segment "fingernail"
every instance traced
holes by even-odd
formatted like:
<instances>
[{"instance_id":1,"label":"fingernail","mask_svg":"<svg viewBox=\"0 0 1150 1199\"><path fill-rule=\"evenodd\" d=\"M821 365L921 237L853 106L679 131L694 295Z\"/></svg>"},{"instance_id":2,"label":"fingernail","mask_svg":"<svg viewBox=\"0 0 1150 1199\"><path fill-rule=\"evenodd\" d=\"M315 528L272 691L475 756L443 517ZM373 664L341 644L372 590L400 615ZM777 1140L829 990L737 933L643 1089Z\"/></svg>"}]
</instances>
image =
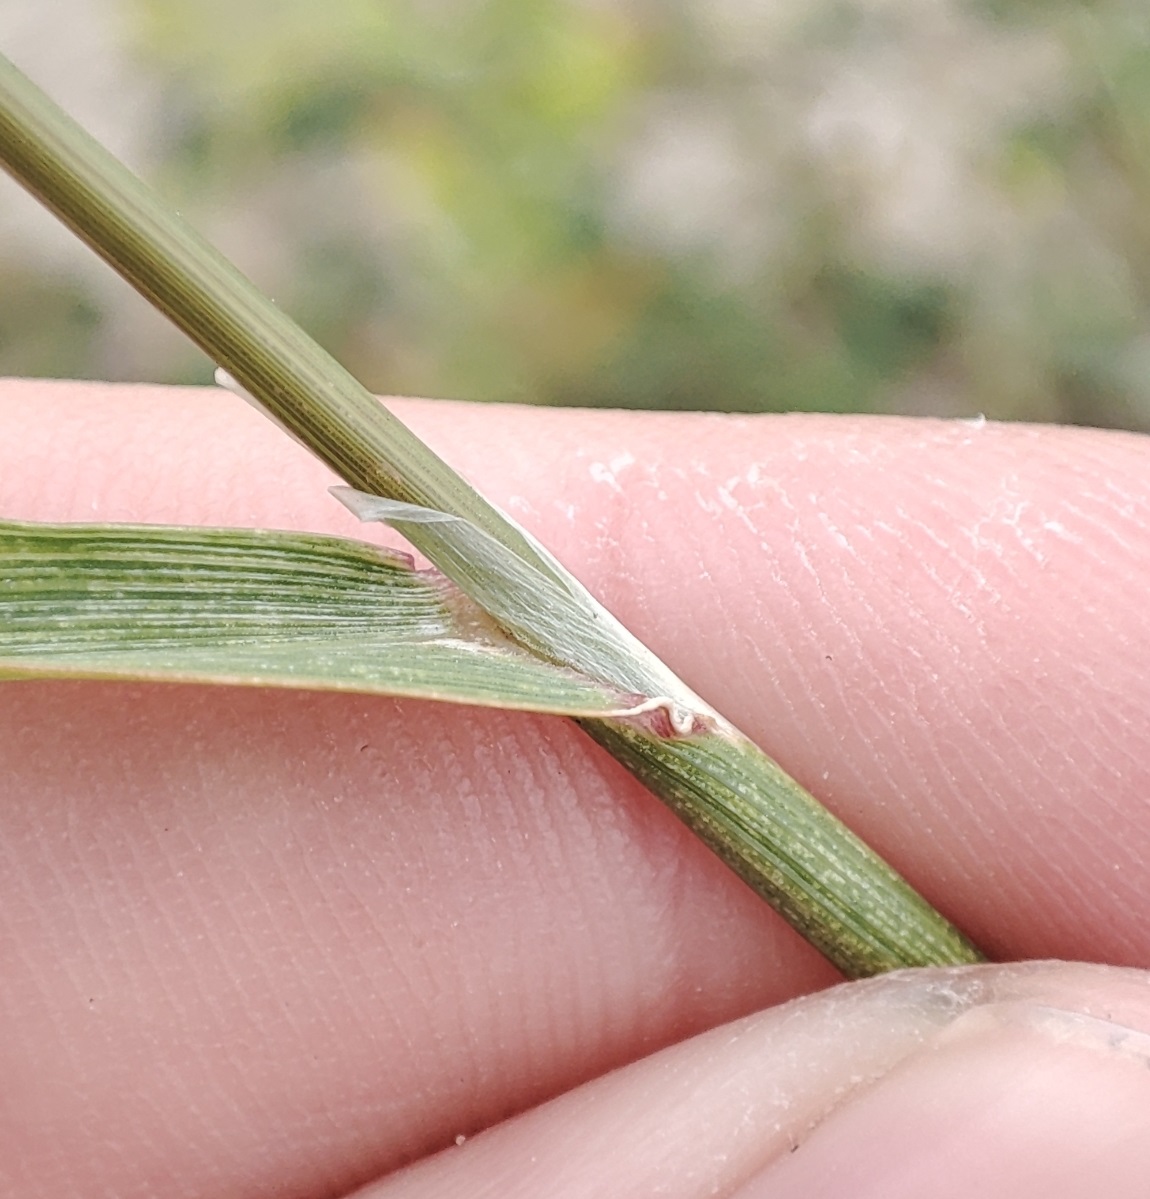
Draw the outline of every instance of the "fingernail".
<instances>
[{"instance_id":1,"label":"fingernail","mask_svg":"<svg viewBox=\"0 0 1150 1199\"><path fill-rule=\"evenodd\" d=\"M1027 1002L1004 1002L970 1009L870 1088L836 1110L737 1194L739 1199L949 1199L1046 1199L1145 1198L1150 1182L1150 1035L1097 1017Z\"/></svg>"}]
</instances>

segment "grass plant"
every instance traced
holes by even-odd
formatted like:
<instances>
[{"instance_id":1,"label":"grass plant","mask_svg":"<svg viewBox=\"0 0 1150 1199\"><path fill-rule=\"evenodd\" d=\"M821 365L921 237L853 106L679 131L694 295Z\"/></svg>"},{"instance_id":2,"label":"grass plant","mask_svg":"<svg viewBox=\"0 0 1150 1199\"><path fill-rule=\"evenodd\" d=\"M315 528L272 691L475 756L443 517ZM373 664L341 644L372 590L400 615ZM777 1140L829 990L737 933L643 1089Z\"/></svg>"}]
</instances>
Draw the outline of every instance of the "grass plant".
<instances>
[{"instance_id":1,"label":"grass plant","mask_svg":"<svg viewBox=\"0 0 1150 1199\"><path fill-rule=\"evenodd\" d=\"M897 968L981 961L978 950L851 832L617 622L534 538L471 488L243 276L10 64L0 59L0 163L202 348L222 372L223 381L301 442L348 483L336 496L360 517L394 526L434 566L421 572L407 559L356 542L294 534L100 525L0 524L0 677L122 678L350 689L568 714L663 800L743 878L849 977Z\"/></svg>"}]
</instances>

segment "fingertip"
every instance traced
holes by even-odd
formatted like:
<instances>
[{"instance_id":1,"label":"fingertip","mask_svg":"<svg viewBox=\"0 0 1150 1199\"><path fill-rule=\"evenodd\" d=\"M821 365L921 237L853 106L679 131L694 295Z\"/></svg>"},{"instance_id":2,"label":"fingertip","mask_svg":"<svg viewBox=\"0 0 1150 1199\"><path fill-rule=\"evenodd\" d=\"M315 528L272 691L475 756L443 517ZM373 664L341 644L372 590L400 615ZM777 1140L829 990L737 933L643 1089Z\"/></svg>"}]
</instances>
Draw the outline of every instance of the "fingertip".
<instances>
[{"instance_id":1,"label":"fingertip","mask_svg":"<svg viewBox=\"0 0 1150 1199\"><path fill-rule=\"evenodd\" d=\"M1150 1093L1150 977L1138 972L1034 962L1021 967L979 967L948 971L909 971L811 996L692 1039L590 1084L363 1190L358 1199L428 1199L449 1193L522 1199L543 1194L559 1199L658 1194L669 1199L699 1199L719 1193L750 1199L862 1199L930 1195L1012 1199L1142 1195L1150 1156L1145 1114ZM1126 1025L1098 1014L1119 1011Z\"/></svg>"},{"instance_id":2,"label":"fingertip","mask_svg":"<svg viewBox=\"0 0 1150 1199\"><path fill-rule=\"evenodd\" d=\"M1137 1199L1145 1194L1150 1167L1150 1036L1143 1030L1034 1000L991 1004L970 1009L856 1100L839 1108L755 1180L737 1192L738 1199L913 1199L926 1194L942 1199L1077 1199L1105 1195L1113 1199Z\"/></svg>"}]
</instances>

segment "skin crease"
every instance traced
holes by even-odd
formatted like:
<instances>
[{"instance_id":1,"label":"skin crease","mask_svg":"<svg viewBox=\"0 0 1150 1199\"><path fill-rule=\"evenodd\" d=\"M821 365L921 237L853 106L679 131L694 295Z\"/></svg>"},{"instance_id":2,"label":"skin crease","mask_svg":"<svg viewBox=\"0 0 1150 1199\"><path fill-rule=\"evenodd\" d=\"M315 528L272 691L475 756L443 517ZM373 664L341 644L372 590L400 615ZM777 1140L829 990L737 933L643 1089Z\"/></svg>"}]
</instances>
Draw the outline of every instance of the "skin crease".
<instances>
[{"instance_id":1,"label":"skin crease","mask_svg":"<svg viewBox=\"0 0 1150 1199\"><path fill-rule=\"evenodd\" d=\"M833 972L600 751L562 720L354 696L66 682L0 686L0 1195L336 1196L592 1078L590 1086L383 1183L381 1194L506 1194L534 1160L552 1163L530 1193L648 1195L668 1155L635 1153L628 1111L701 1139L673 1194L849 1195L860 1148L920 1112L915 1154L871 1155L873 1193L998 1194L989 1183L926 1151L939 1129L969 1127L1018 1197L1079 1176L1057 1154L1094 1162L1080 1193L1136 1194L1149 1109L1129 1064L1150 1021L1144 976L1134 971L1031 968L1024 986L1000 970L975 971L977 997L947 1007L915 977L774 1007L835 982ZM996 958L1070 957L1127 966L1150 965L1145 896L1150 882L1150 678L1148 442L1134 435L951 422L559 412L396 401L394 411L546 544L691 684L824 799ZM135 520L302 528L377 539L324 493L332 476L263 419L223 393L9 381L0 385L0 516L44 520ZM798 1155L760 1135L734 1144L745 1104L707 1125L739 1061L774 1079L779 1055L804 1066L780 1085ZM1018 1103L976 1128L983 1101L1022 1070L1106 1114L1097 1128L1068 1106ZM594 1126L599 1190L579 1174L587 1153L555 1147ZM698 1032L765 1008L732 1060L716 1049L744 1031ZM1048 1177L1018 1175L1021 1159L1044 1161ZM1135 1031L1123 1057L1112 1028ZM666 1045L663 1055L601 1077Z\"/></svg>"}]
</instances>

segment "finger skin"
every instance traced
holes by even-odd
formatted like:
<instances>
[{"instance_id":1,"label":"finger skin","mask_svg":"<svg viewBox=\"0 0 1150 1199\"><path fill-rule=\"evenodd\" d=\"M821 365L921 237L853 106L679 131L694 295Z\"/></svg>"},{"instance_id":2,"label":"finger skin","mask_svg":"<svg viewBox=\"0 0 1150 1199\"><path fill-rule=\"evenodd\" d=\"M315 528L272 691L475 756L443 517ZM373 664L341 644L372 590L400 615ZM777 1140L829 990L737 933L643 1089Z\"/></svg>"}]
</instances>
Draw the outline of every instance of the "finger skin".
<instances>
[{"instance_id":1,"label":"finger skin","mask_svg":"<svg viewBox=\"0 0 1150 1199\"><path fill-rule=\"evenodd\" d=\"M1136 971L1053 963L907 972L822 992L695 1037L593 1082L358 1192L355 1199L432 1199L463 1194L475 1199L642 1199L705 1199L716 1194L762 1199L940 1195L999 1199L1089 1199L1098 1194L1134 1199L1143 1195L1150 1156L1150 976Z\"/></svg>"},{"instance_id":2,"label":"finger skin","mask_svg":"<svg viewBox=\"0 0 1150 1199\"><path fill-rule=\"evenodd\" d=\"M355 697L78 684L13 684L0 689L2 954L5 1076L22 1081L0 1101L0 1177L13 1192L45 1177L65 1196L103 1176L116 1194L332 1194L674 1039L832 981L830 971L613 764L562 721ZM400 415L547 544L642 637L998 956L1079 956L1135 964L1150 960L1145 917L1148 751L1147 442L1131 435L923 422L562 413L406 403ZM323 491L331 478L299 448L228 396L72 385L6 384L0 391L0 512L10 517L268 525L365 535Z\"/></svg>"},{"instance_id":3,"label":"finger skin","mask_svg":"<svg viewBox=\"0 0 1150 1199\"><path fill-rule=\"evenodd\" d=\"M1150 1167L1150 1036L1054 1008L1022 1006L975 1012L934 1041L930 1052L903 1066L868 1095L815 1130L809 1142L739 1193L739 1199L909 1199L927 1193L947 1199L1090 1199L1102 1193L1114 1199L1141 1199Z\"/></svg>"}]
</instances>

